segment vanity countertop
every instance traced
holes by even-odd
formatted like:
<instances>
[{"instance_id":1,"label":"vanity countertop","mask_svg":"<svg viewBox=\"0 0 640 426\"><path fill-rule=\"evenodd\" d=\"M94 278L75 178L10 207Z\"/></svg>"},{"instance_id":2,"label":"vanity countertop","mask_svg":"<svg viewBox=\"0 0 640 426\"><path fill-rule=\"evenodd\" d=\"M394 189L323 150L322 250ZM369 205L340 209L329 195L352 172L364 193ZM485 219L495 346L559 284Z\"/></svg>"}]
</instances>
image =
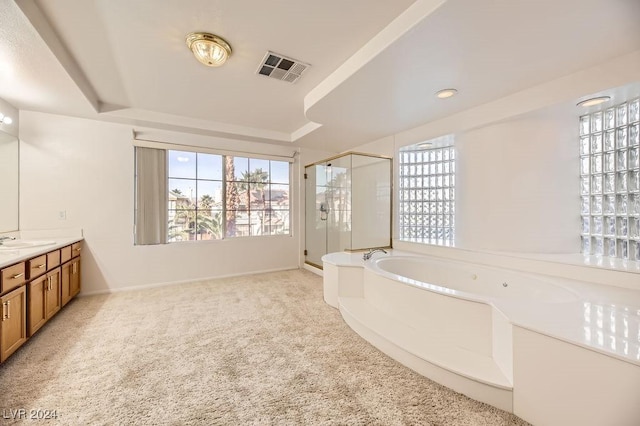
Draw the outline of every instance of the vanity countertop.
<instances>
[{"instance_id":1,"label":"vanity countertop","mask_svg":"<svg viewBox=\"0 0 640 426\"><path fill-rule=\"evenodd\" d=\"M81 237L57 237L53 238L46 238L56 243L29 248L11 249L0 249L0 269L40 255L73 244L84 239Z\"/></svg>"}]
</instances>

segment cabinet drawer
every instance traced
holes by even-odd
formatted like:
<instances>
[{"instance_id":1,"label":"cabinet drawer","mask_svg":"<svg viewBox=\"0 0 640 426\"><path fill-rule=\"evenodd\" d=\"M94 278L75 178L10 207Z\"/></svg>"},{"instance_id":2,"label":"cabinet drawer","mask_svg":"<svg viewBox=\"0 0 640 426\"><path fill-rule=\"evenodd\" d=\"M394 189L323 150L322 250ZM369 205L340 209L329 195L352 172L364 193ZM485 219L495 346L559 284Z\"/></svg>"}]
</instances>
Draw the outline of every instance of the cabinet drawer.
<instances>
[{"instance_id":1,"label":"cabinet drawer","mask_svg":"<svg viewBox=\"0 0 640 426\"><path fill-rule=\"evenodd\" d=\"M0 277L0 293L4 293L8 291L18 287L23 284L26 280L25 271L25 264L26 263L22 262L15 265L2 269Z\"/></svg>"},{"instance_id":2,"label":"cabinet drawer","mask_svg":"<svg viewBox=\"0 0 640 426\"><path fill-rule=\"evenodd\" d=\"M27 262L27 269L29 273L29 279L32 279L41 275L46 272L47 268L47 255L45 254L29 260Z\"/></svg>"},{"instance_id":3,"label":"cabinet drawer","mask_svg":"<svg viewBox=\"0 0 640 426\"><path fill-rule=\"evenodd\" d=\"M47 270L50 270L55 268L61 264L61 254L60 250L56 250L46 254L47 260Z\"/></svg>"},{"instance_id":4,"label":"cabinet drawer","mask_svg":"<svg viewBox=\"0 0 640 426\"><path fill-rule=\"evenodd\" d=\"M79 256L82 248L82 244L81 242L77 242L72 245L72 257L76 257Z\"/></svg>"},{"instance_id":5,"label":"cabinet drawer","mask_svg":"<svg viewBox=\"0 0 640 426\"><path fill-rule=\"evenodd\" d=\"M64 263L70 260L72 257L71 252L72 254L72 247L70 246L66 246L60 250L61 252L61 263Z\"/></svg>"}]
</instances>

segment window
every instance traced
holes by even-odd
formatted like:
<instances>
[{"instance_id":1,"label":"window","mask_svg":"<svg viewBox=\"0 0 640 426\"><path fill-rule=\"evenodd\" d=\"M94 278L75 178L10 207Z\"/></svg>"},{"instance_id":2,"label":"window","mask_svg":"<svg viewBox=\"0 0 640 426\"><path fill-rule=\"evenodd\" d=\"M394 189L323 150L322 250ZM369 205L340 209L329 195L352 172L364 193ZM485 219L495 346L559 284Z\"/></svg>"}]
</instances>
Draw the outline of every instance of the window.
<instances>
[{"instance_id":1,"label":"window","mask_svg":"<svg viewBox=\"0 0 640 426\"><path fill-rule=\"evenodd\" d=\"M581 236L583 253L640 261L640 197L639 166L639 142L640 100L636 99L587 115L581 116L579 122L580 144Z\"/></svg>"},{"instance_id":2,"label":"window","mask_svg":"<svg viewBox=\"0 0 640 426\"><path fill-rule=\"evenodd\" d=\"M289 173L289 162L183 151L168 150L167 153L168 164L168 242L192 240L208 240L242 236L279 235L290 235Z\"/></svg>"},{"instance_id":3,"label":"window","mask_svg":"<svg viewBox=\"0 0 640 426\"><path fill-rule=\"evenodd\" d=\"M399 153L399 234L400 240L414 242L452 246L454 242L455 234L455 155L452 135L401 149Z\"/></svg>"}]
</instances>

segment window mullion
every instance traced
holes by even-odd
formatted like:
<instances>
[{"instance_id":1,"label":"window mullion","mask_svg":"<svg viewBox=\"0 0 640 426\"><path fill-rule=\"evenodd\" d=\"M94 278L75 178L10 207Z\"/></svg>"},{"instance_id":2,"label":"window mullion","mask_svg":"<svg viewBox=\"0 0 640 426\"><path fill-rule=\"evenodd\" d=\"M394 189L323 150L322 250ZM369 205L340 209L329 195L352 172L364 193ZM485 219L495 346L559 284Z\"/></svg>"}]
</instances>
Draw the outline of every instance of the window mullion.
<instances>
[{"instance_id":1,"label":"window mullion","mask_svg":"<svg viewBox=\"0 0 640 426\"><path fill-rule=\"evenodd\" d=\"M222 155L222 188L221 192L222 192L221 196L222 200L222 234L221 239L226 239L227 231L227 198L226 200L227 192L227 174L226 155Z\"/></svg>"}]
</instances>

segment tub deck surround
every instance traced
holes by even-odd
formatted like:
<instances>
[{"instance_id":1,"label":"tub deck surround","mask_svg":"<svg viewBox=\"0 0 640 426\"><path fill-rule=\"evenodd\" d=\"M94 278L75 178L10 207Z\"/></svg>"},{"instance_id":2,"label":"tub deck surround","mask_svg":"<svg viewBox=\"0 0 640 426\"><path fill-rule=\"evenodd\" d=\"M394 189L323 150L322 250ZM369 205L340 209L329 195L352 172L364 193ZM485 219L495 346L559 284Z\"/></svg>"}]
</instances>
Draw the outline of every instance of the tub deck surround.
<instances>
[{"instance_id":1,"label":"tub deck surround","mask_svg":"<svg viewBox=\"0 0 640 426\"><path fill-rule=\"evenodd\" d=\"M620 370L631 368L637 376L626 375L633 382L640 374L640 291L509 270L403 252L394 249L388 255L376 253L370 261L362 260L362 253L332 253L323 257L325 301L340 310L345 321L358 333L387 354L424 375L471 397L509 411L517 411L516 402L529 414L533 410L526 404L528 390L519 387L514 359L522 360L529 351L525 346L518 347L514 340L515 330L524 330L577 351L597 352L609 369ZM570 364L560 363L552 366L560 377ZM561 415L556 413L544 423L554 424ZM606 375L597 365L591 370ZM640 379L636 385L640 396Z\"/></svg>"},{"instance_id":2,"label":"tub deck surround","mask_svg":"<svg viewBox=\"0 0 640 426\"><path fill-rule=\"evenodd\" d=\"M512 324L618 358L640 366L640 291L527 273L523 273L463 262L437 259L408 252L394 250L388 255L375 254L372 260L365 262L359 253L330 253L322 261L333 266L357 268L373 271L378 274L405 284L452 297L489 304L501 312ZM392 257L411 267L404 276L398 274L399 270L393 271L393 267L385 268L386 260ZM436 268L427 266L459 268L456 272L448 277L439 274ZM473 284L486 287L481 292L471 292ZM501 294L489 295L490 290L508 290ZM530 291L530 286L542 286L542 291ZM338 307L337 303L328 302L331 306ZM410 273L423 275L408 277ZM430 273L435 278L427 280ZM509 285L505 288L501 286L505 282ZM518 287L515 292L510 292L514 287Z\"/></svg>"}]
</instances>

